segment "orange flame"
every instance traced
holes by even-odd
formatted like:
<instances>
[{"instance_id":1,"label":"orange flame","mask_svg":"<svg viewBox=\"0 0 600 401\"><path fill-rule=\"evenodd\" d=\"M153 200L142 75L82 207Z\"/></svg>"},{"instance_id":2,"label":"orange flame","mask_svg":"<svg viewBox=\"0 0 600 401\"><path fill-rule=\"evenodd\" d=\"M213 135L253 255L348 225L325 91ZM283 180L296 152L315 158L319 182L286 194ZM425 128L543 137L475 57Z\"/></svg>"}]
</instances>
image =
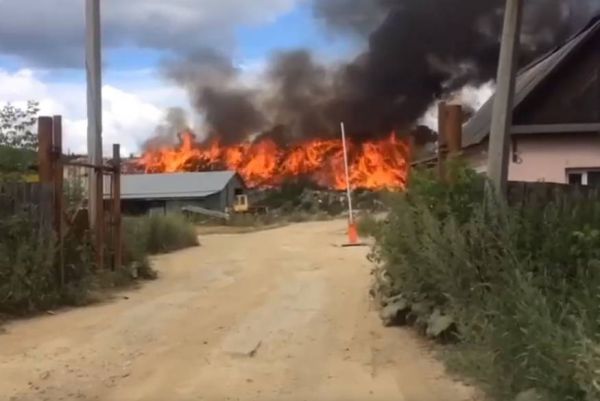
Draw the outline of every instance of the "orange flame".
<instances>
[{"instance_id":1,"label":"orange flame","mask_svg":"<svg viewBox=\"0 0 600 401\"><path fill-rule=\"evenodd\" d=\"M179 146L147 151L137 163L148 173L164 173L223 170L235 170L242 176L249 187L266 187L278 185L291 178L306 177L321 186L339 190L346 189L346 181L344 169L343 146L341 140L314 139L290 148L279 147L272 139L261 139L253 143L248 142L230 146L222 146L218 140L207 144L197 144L193 134L186 132L181 137L181 142ZM350 183L352 187L372 190L387 189L403 189L406 184L408 169L409 146L407 141L392 133L388 138L362 143L348 142Z\"/></svg>"}]
</instances>

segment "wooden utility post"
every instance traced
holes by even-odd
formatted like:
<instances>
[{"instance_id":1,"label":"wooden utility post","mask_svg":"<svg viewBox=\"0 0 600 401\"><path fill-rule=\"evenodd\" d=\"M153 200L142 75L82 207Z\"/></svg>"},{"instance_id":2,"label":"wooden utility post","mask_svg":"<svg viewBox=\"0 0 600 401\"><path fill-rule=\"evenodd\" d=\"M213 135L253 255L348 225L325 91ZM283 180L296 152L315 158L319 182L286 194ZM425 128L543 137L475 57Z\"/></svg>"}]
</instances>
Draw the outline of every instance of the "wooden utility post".
<instances>
[{"instance_id":1,"label":"wooden utility post","mask_svg":"<svg viewBox=\"0 0 600 401\"><path fill-rule=\"evenodd\" d=\"M102 155L102 100L101 41L100 18L100 0L86 0L86 61L87 83L87 107L88 127L87 140L89 165L100 166L103 160ZM88 207L91 227L95 228L98 221L102 223L102 202L99 203L98 189L102 187L102 183L97 183L98 178L102 181L102 175L90 168L88 175Z\"/></svg>"},{"instance_id":2,"label":"wooden utility post","mask_svg":"<svg viewBox=\"0 0 600 401\"><path fill-rule=\"evenodd\" d=\"M497 80L497 88L494 102L488 156L488 173L492 186L491 190L498 196L505 196L508 178L510 133L512 124L515 87L523 7L523 0L507 0Z\"/></svg>"}]
</instances>

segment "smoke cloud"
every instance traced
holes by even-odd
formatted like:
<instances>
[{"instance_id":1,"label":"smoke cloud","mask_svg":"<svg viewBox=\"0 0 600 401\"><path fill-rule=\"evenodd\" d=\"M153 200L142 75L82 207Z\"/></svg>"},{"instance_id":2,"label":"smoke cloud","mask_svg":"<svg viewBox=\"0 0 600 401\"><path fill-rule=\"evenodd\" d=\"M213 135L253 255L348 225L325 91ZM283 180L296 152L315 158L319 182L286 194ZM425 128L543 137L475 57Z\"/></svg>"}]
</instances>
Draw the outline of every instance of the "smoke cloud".
<instances>
[{"instance_id":1,"label":"smoke cloud","mask_svg":"<svg viewBox=\"0 0 600 401\"><path fill-rule=\"evenodd\" d=\"M345 121L355 139L370 139L379 135L388 135L393 129L405 134L410 131L432 103L467 85L477 86L493 79L496 73L505 0L314 0L314 13L328 28L340 34L357 36L364 39L367 49L355 59L341 65L326 65L317 61L307 50L279 53L272 57L260 88L247 88L241 82L239 72L228 58L210 51L198 53L186 60L169 63L165 69L167 76L186 87L197 110L204 117L209 131L227 141L239 141L252 134L267 133L282 141L290 142L312 136L326 137L336 135L340 121ZM520 63L524 65L566 39L584 24L585 19L600 9L600 0L529 0L526 6Z\"/></svg>"},{"instance_id":2,"label":"smoke cloud","mask_svg":"<svg viewBox=\"0 0 600 401\"><path fill-rule=\"evenodd\" d=\"M189 94L193 105L204 118L209 136L221 136L225 143L234 143L242 141L255 132L264 128L265 124L263 113L259 109L255 91L241 87L238 79L240 74L229 59L213 50L205 49L192 54L185 60L172 60L165 63L163 70L168 77L186 88Z\"/></svg>"},{"instance_id":3,"label":"smoke cloud","mask_svg":"<svg viewBox=\"0 0 600 401\"><path fill-rule=\"evenodd\" d=\"M164 120L161 123L156 129L155 135L144 143L143 147L147 149L158 149L164 146L169 146L177 144L179 137L178 138L179 133L183 132L190 129L187 116L184 110L178 107L174 107L167 110Z\"/></svg>"}]
</instances>

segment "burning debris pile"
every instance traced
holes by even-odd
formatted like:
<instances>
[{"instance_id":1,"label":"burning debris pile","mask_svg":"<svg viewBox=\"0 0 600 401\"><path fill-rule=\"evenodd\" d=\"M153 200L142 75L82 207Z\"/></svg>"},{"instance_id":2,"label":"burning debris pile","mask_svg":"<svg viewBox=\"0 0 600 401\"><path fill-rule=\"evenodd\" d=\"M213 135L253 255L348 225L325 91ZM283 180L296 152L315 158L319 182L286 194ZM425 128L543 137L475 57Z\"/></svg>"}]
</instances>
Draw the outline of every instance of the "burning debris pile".
<instances>
[{"instance_id":1,"label":"burning debris pile","mask_svg":"<svg viewBox=\"0 0 600 401\"><path fill-rule=\"evenodd\" d=\"M138 163L146 173L153 173L190 171L235 170L242 176L249 187L274 187L294 179L303 179L324 188L342 189L346 187L344 171L343 146L341 140L329 139L318 139L306 140L293 145L278 145L276 141L269 138L260 138L256 141L229 145L223 145L217 140L201 144L196 142L193 134L187 132L181 135L181 142L179 146L173 147L165 146L145 153ZM391 134L386 138L359 143L350 141L348 148L350 159L350 181L353 187L374 190L387 188L391 189L404 188L406 181L408 168L407 164L409 149L407 141L398 138L397 134Z\"/></svg>"}]
</instances>

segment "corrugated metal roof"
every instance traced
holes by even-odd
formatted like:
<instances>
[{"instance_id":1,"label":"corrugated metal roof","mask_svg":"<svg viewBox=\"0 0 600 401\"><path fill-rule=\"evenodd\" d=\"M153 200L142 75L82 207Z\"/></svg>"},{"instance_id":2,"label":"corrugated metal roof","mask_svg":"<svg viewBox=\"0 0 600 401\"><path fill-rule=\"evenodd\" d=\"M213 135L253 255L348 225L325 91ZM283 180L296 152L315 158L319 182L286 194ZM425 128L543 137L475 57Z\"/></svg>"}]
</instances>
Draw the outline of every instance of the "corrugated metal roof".
<instances>
[{"instance_id":1,"label":"corrugated metal roof","mask_svg":"<svg viewBox=\"0 0 600 401\"><path fill-rule=\"evenodd\" d=\"M122 199L164 199L187 198L206 197L217 193L223 190L227 185L237 174L232 171L221 171L217 172L180 173L166 174L149 174L123 175L121 181L121 195Z\"/></svg>"},{"instance_id":2,"label":"corrugated metal roof","mask_svg":"<svg viewBox=\"0 0 600 401\"><path fill-rule=\"evenodd\" d=\"M563 46L553 50L523 69L518 76L516 84L514 108L518 107L530 95L554 72L600 29L600 17L596 17L581 31L573 37ZM476 145L482 142L489 136L493 109L493 105L494 97L492 96L481 108L464 127L463 136L463 147L467 147Z\"/></svg>"}]
</instances>

